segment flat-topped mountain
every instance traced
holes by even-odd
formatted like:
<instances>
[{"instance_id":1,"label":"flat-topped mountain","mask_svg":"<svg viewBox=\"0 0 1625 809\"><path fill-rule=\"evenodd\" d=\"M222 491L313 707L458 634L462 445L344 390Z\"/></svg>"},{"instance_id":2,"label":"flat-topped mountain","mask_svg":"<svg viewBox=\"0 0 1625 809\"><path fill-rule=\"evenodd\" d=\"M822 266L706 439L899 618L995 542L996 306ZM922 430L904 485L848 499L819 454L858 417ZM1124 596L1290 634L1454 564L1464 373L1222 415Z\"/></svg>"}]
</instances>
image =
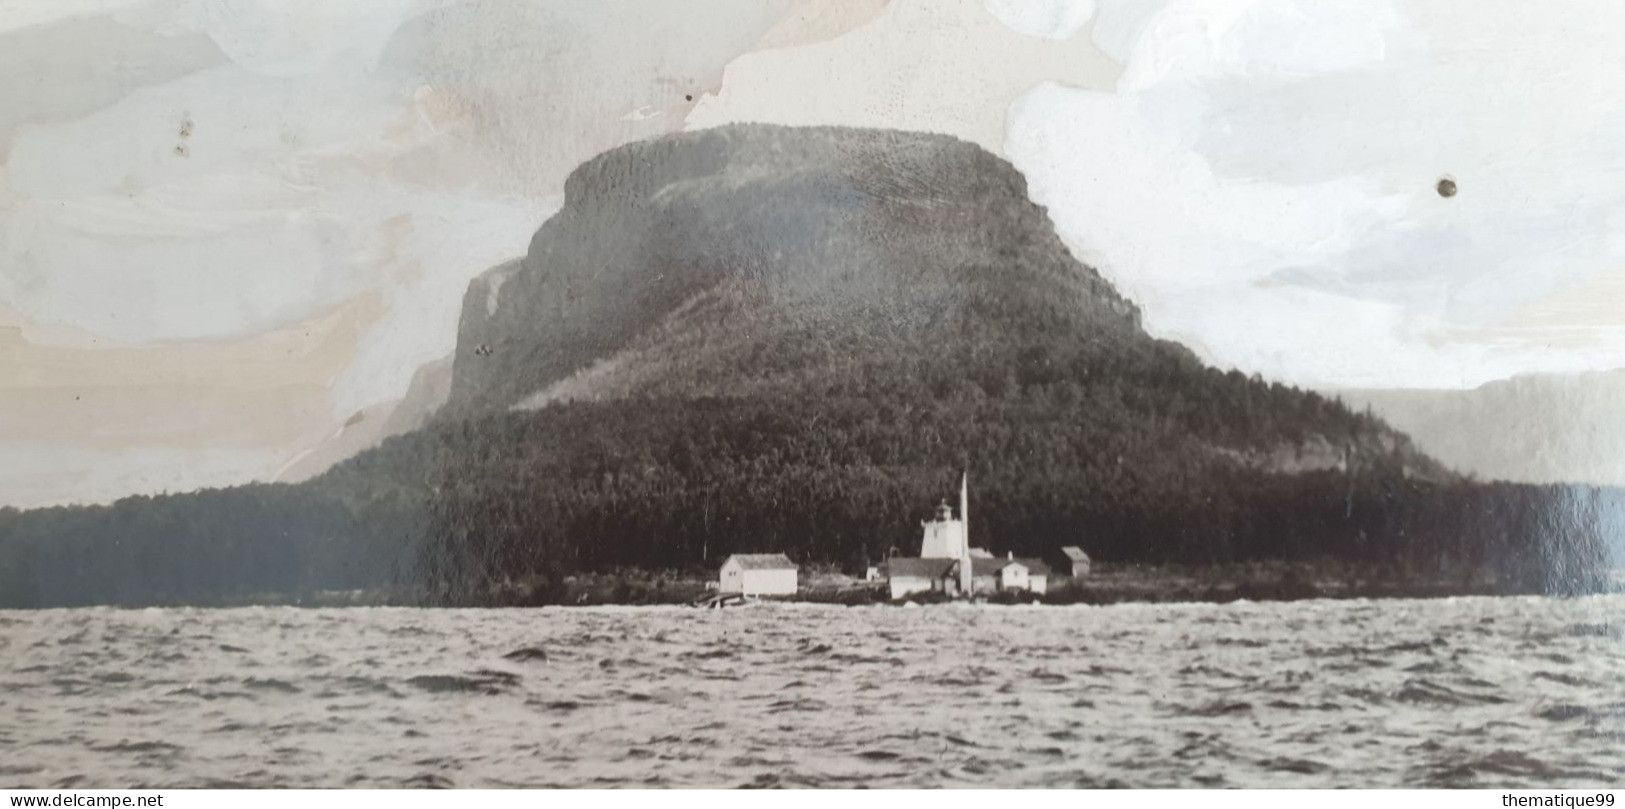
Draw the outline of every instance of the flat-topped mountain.
<instances>
[{"instance_id":1,"label":"flat-topped mountain","mask_svg":"<svg viewBox=\"0 0 1625 809\"><path fill-rule=\"evenodd\" d=\"M1609 491L1577 487L1481 486L1460 480L1382 422L1314 393L1208 367L1182 346L1146 335L1134 306L1068 251L1009 163L949 136L872 130L735 125L625 145L587 162L568 178L565 205L534 234L527 255L479 277L467 291L446 403L423 428L394 437L307 482L123 501L111 507L0 514L0 590L13 605L65 602L57 580L116 604L196 600L265 592L392 585L435 604L547 599L565 575L618 568L713 566L732 551L772 552L859 569L917 541L918 520L970 470L976 545L1030 557L1081 544L1097 561L1205 564L1259 560L1339 560L1520 590L1583 588L1605 560Z\"/></svg>"},{"instance_id":2,"label":"flat-topped mountain","mask_svg":"<svg viewBox=\"0 0 1625 809\"><path fill-rule=\"evenodd\" d=\"M1127 414L1177 422L1212 455L1292 471L1345 466L1351 456L1400 457L1409 471L1439 477L1440 468L1408 450L1406 438L1309 394L1209 370L1180 345L1147 337L1134 306L1070 254L1014 167L974 145L943 135L876 130L735 125L622 146L587 162L568 178L566 204L533 237L528 256L493 269L472 283L465 299L446 418L631 397L867 397L920 403L973 393L996 401L1061 390L1109 398ZM1086 421L1100 417L1082 406L1061 416Z\"/></svg>"},{"instance_id":3,"label":"flat-topped mountain","mask_svg":"<svg viewBox=\"0 0 1625 809\"><path fill-rule=\"evenodd\" d=\"M1072 260L1042 209L1027 199L1024 179L1009 164L970 144L941 135L869 130L741 125L681 134L615 149L584 164L568 179L565 205L536 233L526 258L494 269L471 285L464 302L450 406L456 415L538 405L551 401L643 395L736 395L771 387L817 391L852 375L887 377L925 362L968 375L1002 374L1024 350L1027 364L1072 359L1089 340L1119 349L1138 339L1137 312L1092 270Z\"/></svg>"}]
</instances>

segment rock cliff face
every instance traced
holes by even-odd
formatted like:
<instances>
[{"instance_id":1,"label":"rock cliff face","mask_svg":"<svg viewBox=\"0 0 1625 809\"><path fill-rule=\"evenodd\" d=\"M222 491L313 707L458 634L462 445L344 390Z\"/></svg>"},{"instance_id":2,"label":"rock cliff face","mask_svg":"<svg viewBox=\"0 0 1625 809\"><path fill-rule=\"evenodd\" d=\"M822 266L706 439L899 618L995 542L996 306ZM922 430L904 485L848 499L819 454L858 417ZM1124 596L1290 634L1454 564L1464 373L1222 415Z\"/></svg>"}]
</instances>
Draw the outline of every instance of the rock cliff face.
<instances>
[{"instance_id":1,"label":"rock cliff face","mask_svg":"<svg viewBox=\"0 0 1625 809\"><path fill-rule=\"evenodd\" d=\"M1058 382L1091 389L1164 430L1172 419L1197 429L1203 449L1247 468L1286 473L1346 468L1351 454L1402 456L1410 471L1441 475L1439 467L1411 452L1405 437L1377 427L1360 428L1317 397L1204 368L1184 347L1145 335L1136 308L1065 248L1043 208L1028 200L1024 178L1012 166L972 144L941 135L876 130L735 125L627 145L586 162L568 178L565 206L535 234L526 257L494 268L472 283L465 297L446 419L575 402L632 398L875 396L876 400L941 395L963 382L996 399ZM1192 408L1211 410L1207 418L1185 418Z\"/></svg>"},{"instance_id":2,"label":"rock cliff face","mask_svg":"<svg viewBox=\"0 0 1625 809\"><path fill-rule=\"evenodd\" d=\"M904 350L947 359L977 340L1013 344L1041 340L1046 328L1083 327L1098 339L1138 339L1137 311L1096 274L1071 258L1042 209L1027 199L1024 179L1009 164L970 144L944 136L886 131L744 125L675 135L610 151L581 166L568 180L565 207L538 231L524 260L497 267L472 284L464 301L450 409L457 415L532 405L559 398L604 398L638 393L733 394L767 385L820 383L820 378L893 363Z\"/></svg>"}]
</instances>

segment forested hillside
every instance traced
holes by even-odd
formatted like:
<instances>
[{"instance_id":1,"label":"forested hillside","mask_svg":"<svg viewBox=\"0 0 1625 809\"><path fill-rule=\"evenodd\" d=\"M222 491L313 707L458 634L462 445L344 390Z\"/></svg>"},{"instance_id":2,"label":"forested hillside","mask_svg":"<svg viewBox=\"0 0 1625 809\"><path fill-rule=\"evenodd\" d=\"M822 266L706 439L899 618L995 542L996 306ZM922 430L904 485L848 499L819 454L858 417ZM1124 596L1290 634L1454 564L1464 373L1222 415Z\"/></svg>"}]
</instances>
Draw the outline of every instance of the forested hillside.
<instances>
[{"instance_id":1,"label":"forested hillside","mask_svg":"<svg viewBox=\"0 0 1625 809\"><path fill-rule=\"evenodd\" d=\"M994 550L1046 556L1061 544L1082 544L1100 561L1203 564L1270 559L1338 559L1379 565L1396 575L1444 575L1498 582L1509 591L1582 590L1601 581L1625 508L1617 490L1470 484L1444 469L1383 423L1313 393L1206 367L1181 346L1146 336L1133 306L1067 251L1011 166L971 145L938 135L738 125L629 145L588 162L569 179L565 207L538 232L526 257L476 280L465 297L449 402L428 428L394 438L308 482L124 501L109 507L0 512L0 605L182 603L330 589L391 587L426 604L484 603L516 581L539 591L574 571L714 565L731 550L784 551L801 561L859 567L917 543L918 520L970 470L975 541Z\"/></svg>"}]
</instances>

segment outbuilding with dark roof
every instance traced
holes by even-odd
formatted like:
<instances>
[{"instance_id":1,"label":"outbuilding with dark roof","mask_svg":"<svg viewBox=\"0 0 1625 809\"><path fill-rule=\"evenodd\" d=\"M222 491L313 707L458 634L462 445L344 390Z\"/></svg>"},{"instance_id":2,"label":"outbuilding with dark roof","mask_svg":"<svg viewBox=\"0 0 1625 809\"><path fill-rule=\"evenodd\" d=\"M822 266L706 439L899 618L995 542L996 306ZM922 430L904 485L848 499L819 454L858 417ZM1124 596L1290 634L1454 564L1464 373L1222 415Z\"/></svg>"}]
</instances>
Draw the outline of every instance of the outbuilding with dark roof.
<instances>
[{"instance_id":1,"label":"outbuilding with dark roof","mask_svg":"<svg viewBox=\"0 0 1625 809\"><path fill-rule=\"evenodd\" d=\"M795 595L798 587L798 566L783 553L766 554L733 554L724 561L719 570L719 593L739 593L745 595Z\"/></svg>"},{"instance_id":2,"label":"outbuilding with dark roof","mask_svg":"<svg viewBox=\"0 0 1625 809\"><path fill-rule=\"evenodd\" d=\"M1060 549L1067 562L1068 572L1072 577L1077 578L1089 575L1092 564L1090 557L1079 546L1067 546Z\"/></svg>"}]
</instances>

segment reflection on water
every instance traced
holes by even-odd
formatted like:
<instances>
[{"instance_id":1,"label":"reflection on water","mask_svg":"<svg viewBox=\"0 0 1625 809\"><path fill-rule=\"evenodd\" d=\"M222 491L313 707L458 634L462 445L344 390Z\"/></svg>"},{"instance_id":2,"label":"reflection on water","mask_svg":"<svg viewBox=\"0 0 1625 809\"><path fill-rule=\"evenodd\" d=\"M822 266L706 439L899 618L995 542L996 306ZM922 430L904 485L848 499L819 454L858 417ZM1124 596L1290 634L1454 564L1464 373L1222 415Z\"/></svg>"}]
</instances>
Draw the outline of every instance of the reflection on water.
<instances>
[{"instance_id":1,"label":"reflection on water","mask_svg":"<svg viewBox=\"0 0 1625 809\"><path fill-rule=\"evenodd\" d=\"M768 606L720 611L656 608L502 610L292 609L3 612L0 622L0 786L1321 786L1616 786L1625 770L1625 644L1619 619L1625 596L1566 599L1527 598L1270 604L890 608Z\"/></svg>"}]
</instances>

